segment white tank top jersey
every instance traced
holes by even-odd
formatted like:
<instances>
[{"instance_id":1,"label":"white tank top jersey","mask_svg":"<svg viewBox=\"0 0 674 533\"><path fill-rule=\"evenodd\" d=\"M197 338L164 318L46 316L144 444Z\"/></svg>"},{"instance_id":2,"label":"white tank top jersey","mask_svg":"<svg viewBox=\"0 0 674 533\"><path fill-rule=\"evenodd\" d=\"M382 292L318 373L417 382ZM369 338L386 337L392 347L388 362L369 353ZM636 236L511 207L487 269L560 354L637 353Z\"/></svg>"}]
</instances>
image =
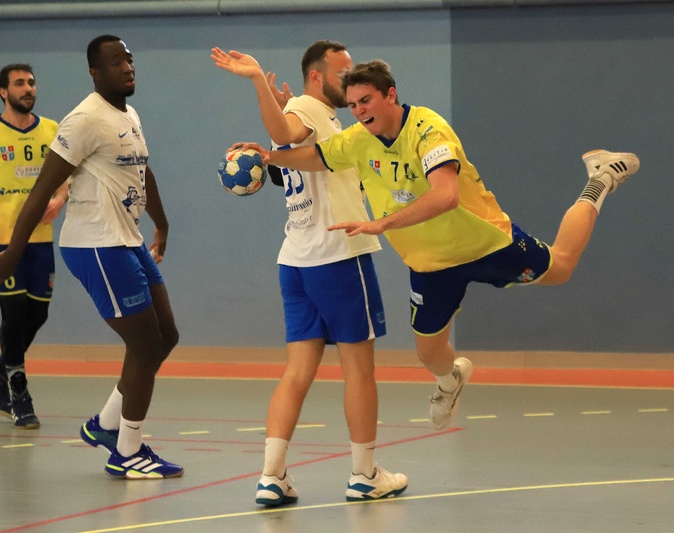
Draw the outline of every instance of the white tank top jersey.
<instances>
[{"instance_id":1,"label":"white tank top jersey","mask_svg":"<svg viewBox=\"0 0 674 533\"><path fill-rule=\"evenodd\" d=\"M77 167L69 178L69 197L65 218L60 235L60 246L82 248L123 246L133 247L142 245L143 239L137 224L146 206L145 174L148 158L148 152L139 118L135 110L127 105L127 111L123 112L114 107L97 93L92 93L64 118L60 124L51 149L69 163Z\"/></svg>"},{"instance_id":2,"label":"white tank top jersey","mask_svg":"<svg viewBox=\"0 0 674 533\"><path fill-rule=\"evenodd\" d=\"M359 177L355 169L333 172L328 171L312 172L291 170L282 168L288 215L285 231L286 236L278 257L278 264L299 267L309 267L327 264L382 250L377 236L360 234L349 238L344 231L327 232L327 227L338 222L369 220L361 194ZM312 132L301 144L291 146L312 146L318 141L341 131L341 125L333 109L311 96L304 95L289 99L283 113L294 113Z\"/></svg>"}]
</instances>

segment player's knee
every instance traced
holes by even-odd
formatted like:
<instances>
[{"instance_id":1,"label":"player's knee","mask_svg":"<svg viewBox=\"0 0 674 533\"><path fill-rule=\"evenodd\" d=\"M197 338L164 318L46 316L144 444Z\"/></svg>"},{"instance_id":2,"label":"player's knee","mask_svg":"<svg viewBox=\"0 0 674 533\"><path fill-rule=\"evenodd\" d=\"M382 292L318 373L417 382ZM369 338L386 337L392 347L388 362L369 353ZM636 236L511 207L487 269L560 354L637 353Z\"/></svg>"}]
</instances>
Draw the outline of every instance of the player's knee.
<instances>
[{"instance_id":1,"label":"player's knee","mask_svg":"<svg viewBox=\"0 0 674 533\"><path fill-rule=\"evenodd\" d=\"M49 302L33 300L29 299L28 306L27 319L29 328L35 331L39 330L47 321L48 315Z\"/></svg>"},{"instance_id":2,"label":"player's knee","mask_svg":"<svg viewBox=\"0 0 674 533\"><path fill-rule=\"evenodd\" d=\"M175 328L171 328L171 330L167 332L162 332L162 346L166 358L172 350L176 347L179 341L180 336L178 330Z\"/></svg>"}]
</instances>

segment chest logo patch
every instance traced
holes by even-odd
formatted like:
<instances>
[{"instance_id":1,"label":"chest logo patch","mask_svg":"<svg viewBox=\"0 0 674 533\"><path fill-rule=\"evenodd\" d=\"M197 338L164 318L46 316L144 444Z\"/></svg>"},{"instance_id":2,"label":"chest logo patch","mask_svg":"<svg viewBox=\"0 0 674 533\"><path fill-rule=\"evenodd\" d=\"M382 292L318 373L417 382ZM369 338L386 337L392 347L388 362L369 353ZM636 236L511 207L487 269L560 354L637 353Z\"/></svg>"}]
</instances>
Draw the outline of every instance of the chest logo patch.
<instances>
[{"instance_id":1,"label":"chest logo patch","mask_svg":"<svg viewBox=\"0 0 674 533\"><path fill-rule=\"evenodd\" d=\"M410 191L404 190L396 190L391 192L392 196L395 201L402 204L406 204L416 200L417 196Z\"/></svg>"}]
</instances>

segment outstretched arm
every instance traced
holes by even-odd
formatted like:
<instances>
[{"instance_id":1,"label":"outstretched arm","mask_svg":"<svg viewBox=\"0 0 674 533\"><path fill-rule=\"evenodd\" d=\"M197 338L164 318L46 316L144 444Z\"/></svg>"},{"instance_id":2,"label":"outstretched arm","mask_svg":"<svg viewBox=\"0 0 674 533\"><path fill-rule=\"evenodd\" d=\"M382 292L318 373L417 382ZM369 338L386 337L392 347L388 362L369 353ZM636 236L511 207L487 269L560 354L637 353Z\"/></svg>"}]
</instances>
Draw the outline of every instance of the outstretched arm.
<instances>
[{"instance_id":1,"label":"outstretched arm","mask_svg":"<svg viewBox=\"0 0 674 533\"><path fill-rule=\"evenodd\" d=\"M24 252L26 245L37 224L42 220L50 200L55 193L73 171L75 167L66 161L53 151L49 151L34 186L25 203L19 215L9 244L6 250L0 254L0 282L11 276Z\"/></svg>"},{"instance_id":2,"label":"outstretched arm","mask_svg":"<svg viewBox=\"0 0 674 533\"><path fill-rule=\"evenodd\" d=\"M295 115L285 116L269 84L265 75L257 61L251 56L231 49L229 54L216 47L212 49L211 57L217 66L239 76L251 79L256 90L260 112L266 130L274 142L279 145L284 145L302 142L311 132Z\"/></svg>"},{"instance_id":3,"label":"outstretched arm","mask_svg":"<svg viewBox=\"0 0 674 533\"><path fill-rule=\"evenodd\" d=\"M247 143L239 142L231 146L229 150L236 149L252 149L260 153L263 159L263 163L297 170L314 171L324 171L327 169L315 146L307 146L281 150L268 150L256 143Z\"/></svg>"},{"instance_id":4,"label":"outstretched arm","mask_svg":"<svg viewBox=\"0 0 674 533\"><path fill-rule=\"evenodd\" d=\"M338 223L329 227L328 231L341 230L346 230L348 236L354 236L362 233L366 234L377 235L389 230L408 227L431 219L458 206L459 199L458 184L458 175L454 164L448 164L432 171L427 177L431 188L408 206L388 216L371 221Z\"/></svg>"}]
</instances>

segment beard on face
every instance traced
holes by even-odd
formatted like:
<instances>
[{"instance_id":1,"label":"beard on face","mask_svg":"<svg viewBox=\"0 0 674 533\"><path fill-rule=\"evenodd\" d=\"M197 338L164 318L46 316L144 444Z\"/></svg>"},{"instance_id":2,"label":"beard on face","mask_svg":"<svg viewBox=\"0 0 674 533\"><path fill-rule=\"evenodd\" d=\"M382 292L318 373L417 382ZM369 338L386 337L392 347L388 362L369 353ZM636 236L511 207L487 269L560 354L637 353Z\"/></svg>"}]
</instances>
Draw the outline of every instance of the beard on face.
<instances>
[{"instance_id":1,"label":"beard on face","mask_svg":"<svg viewBox=\"0 0 674 533\"><path fill-rule=\"evenodd\" d=\"M330 103L330 104L336 108L344 108L348 106L345 95L339 90L329 83L325 82L323 86L323 93L326 98Z\"/></svg>"},{"instance_id":2,"label":"beard on face","mask_svg":"<svg viewBox=\"0 0 674 533\"><path fill-rule=\"evenodd\" d=\"M34 107L36 98L32 98L29 103L22 100L26 95L20 98L16 98L8 94L7 98L7 102L13 109L19 113L24 114L29 114Z\"/></svg>"}]
</instances>

